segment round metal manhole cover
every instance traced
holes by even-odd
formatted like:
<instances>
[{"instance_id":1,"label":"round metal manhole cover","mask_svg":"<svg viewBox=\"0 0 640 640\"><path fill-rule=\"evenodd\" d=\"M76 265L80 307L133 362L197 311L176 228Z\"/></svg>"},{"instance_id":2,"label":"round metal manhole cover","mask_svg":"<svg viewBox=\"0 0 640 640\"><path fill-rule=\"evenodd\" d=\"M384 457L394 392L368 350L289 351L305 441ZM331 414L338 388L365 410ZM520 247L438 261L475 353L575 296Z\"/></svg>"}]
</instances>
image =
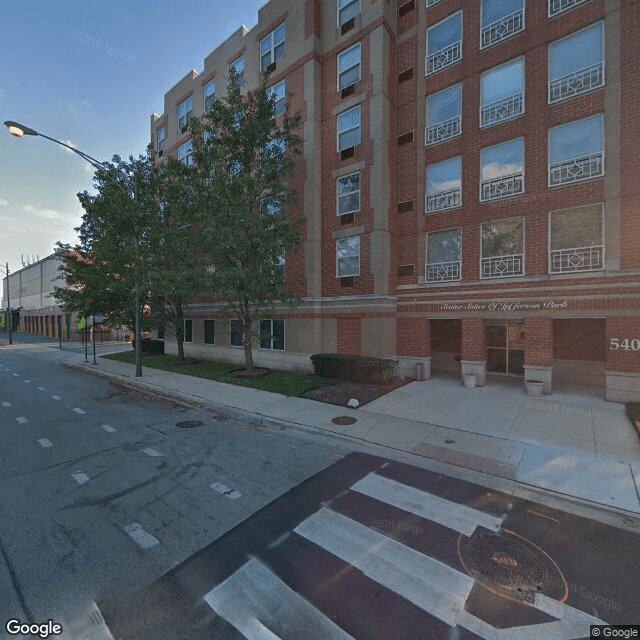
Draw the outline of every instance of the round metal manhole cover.
<instances>
[{"instance_id":1,"label":"round metal manhole cover","mask_svg":"<svg viewBox=\"0 0 640 640\"><path fill-rule=\"evenodd\" d=\"M196 421L185 421L177 423L175 424L179 428L194 428L202 426L203 422L195 420Z\"/></svg>"},{"instance_id":2,"label":"round metal manhole cover","mask_svg":"<svg viewBox=\"0 0 640 640\"><path fill-rule=\"evenodd\" d=\"M497 534L476 530L472 537L461 548L461 560L470 574L484 581L517 593L519 597L528 600L532 598L534 593L544 591L545 595L561 598L567 587L566 581L557 565L546 552L524 538L506 531Z\"/></svg>"},{"instance_id":3,"label":"round metal manhole cover","mask_svg":"<svg viewBox=\"0 0 640 640\"><path fill-rule=\"evenodd\" d=\"M337 416L331 420L333 424L344 425L351 425L356 423L357 419L353 417L349 416Z\"/></svg>"}]
</instances>

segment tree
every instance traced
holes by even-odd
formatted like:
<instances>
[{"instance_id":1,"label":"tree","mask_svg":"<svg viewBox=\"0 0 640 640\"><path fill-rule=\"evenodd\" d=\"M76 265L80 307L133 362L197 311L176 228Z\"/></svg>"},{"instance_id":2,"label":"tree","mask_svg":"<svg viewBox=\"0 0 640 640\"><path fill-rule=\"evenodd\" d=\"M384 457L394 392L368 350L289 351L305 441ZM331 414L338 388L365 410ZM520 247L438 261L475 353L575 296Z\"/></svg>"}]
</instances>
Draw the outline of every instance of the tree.
<instances>
[{"instance_id":1,"label":"tree","mask_svg":"<svg viewBox=\"0 0 640 640\"><path fill-rule=\"evenodd\" d=\"M288 108L282 118L276 119L274 112L275 100L268 88L268 76L264 76L258 89L242 94L233 70L225 97L215 102L202 118L193 118L188 122L193 144L193 165L188 168L193 208L193 224L197 230L197 255L205 259L200 268L206 275L206 283L219 302L223 316L238 319L242 330L246 370L253 371L253 342L257 333L254 329L261 319L271 316L276 304L296 305L300 299L286 291L283 263L286 254L300 242L298 227L304 220L293 221L288 212L297 199L296 191L286 183L292 173L295 155L299 154L302 140L296 133L301 121L299 116L290 116Z\"/></svg>"}]
</instances>

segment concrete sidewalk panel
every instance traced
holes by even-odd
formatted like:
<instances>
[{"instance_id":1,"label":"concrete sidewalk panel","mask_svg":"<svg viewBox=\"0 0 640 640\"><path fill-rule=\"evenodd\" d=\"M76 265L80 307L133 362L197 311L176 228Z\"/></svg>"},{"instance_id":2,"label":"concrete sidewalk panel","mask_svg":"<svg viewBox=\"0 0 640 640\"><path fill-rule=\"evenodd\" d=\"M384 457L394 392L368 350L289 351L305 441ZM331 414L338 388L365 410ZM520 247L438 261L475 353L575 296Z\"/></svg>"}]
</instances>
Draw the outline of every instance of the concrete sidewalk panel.
<instances>
[{"instance_id":1,"label":"concrete sidewalk panel","mask_svg":"<svg viewBox=\"0 0 640 640\"><path fill-rule=\"evenodd\" d=\"M463 430L481 434L502 437L506 436L511 428L520 410L520 406L506 406L499 403L489 402L481 402L471 396L461 402L439 422L440 426Z\"/></svg>"},{"instance_id":2,"label":"concrete sidewalk panel","mask_svg":"<svg viewBox=\"0 0 640 640\"><path fill-rule=\"evenodd\" d=\"M516 481L618 508L640 513L640 501L634 485L630 465L603 458L598 458L552 447L527 444L516 475Z\"/></svg>"},{"instance_id":3,"label":"concrete sidewalk panel","mask_svg":"<svg viewBox=\"0 0 640 640\"><path fill-rule=\"evenodd\" d=\"M401 394L404 396L391 404L391 398L384 402L377 400L366 405L366 411L373 412L434 424L439 423L461 402L461 398L450 397L424 396Z\"/></svg>"},{"instance_id":4,"label":"concrete sidewalk panel","mask_svg":"<svg viewBox=\"0 0 640 640\"><path fill-rule=\"evenodd\" d=\"M425 443L435 445L475 455L498 460L517 466L525 449L525 443L474 433L443 427L438 427L422 441Z\"/></svg>"},{"instance_id":5,"label":"concrete sidewalk panel","mask_svg":"<svg viewBox=\"0 0 640 640\"><path fill-rule=\"evenodd\" d=\"M406 451L410 451L436 429L435 425L419 422L389 418L378 416L376 420L367 433L367 440L374 443L388 446Z\"/></svg>"}]
</instances>

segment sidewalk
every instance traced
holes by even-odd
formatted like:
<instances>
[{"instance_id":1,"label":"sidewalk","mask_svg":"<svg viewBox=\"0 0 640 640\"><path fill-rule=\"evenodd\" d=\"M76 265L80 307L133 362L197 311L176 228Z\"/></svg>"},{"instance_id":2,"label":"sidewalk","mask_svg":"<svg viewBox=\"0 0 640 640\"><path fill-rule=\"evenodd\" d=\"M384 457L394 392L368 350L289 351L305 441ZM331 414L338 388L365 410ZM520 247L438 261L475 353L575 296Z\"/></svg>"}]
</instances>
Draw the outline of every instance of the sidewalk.
<instances>
[{"instance_id":1,"label":"sidewalk","mask_svg":"<svg viewBox=\"0 0 640 640\"><path fill-rule=\"evenodd\" d=\"M188 403L196 403L222 410L226 407L251 413L264 422L308 428L419 455L640 515L640 439L625 413L624 404L605 402L603 388L554 385L554 394L538 398L526 396L520 380L489 376L486 387L466 389L455 376L434 378L424 382L411 382L360 408L354 409L227 384L144 367L142 380L135 378L132 365L99 358L97 365L85 364L83 355L62 351L51 358L94 373ZM339 425L331 421L340 415L357 419L353 425Z\"/></svg>"}]
</instances>

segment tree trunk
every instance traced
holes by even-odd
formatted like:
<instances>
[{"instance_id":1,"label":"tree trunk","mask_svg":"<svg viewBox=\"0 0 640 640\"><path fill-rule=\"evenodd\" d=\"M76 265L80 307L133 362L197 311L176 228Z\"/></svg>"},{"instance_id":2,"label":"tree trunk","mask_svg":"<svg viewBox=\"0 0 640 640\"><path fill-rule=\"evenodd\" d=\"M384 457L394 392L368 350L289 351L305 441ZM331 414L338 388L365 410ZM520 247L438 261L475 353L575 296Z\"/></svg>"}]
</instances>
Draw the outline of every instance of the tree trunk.
<instances>
[{"instance_id":1,"label":"tree trunk","mask_svg":"<svg viewBox=\"0 0 640 640\"><path fill-rule=\"evenodd\" d=\"M177 338L177 348L178 358L180 361L184 360L184 343L182 339L183 338Z\"/></svg>"},{"instance_id":2,"label":"tree trunk","mask_svg":"<svg viewBox=\"0 0 640 640\"><path fill-rule=\"evenodd\" d=\"M249 372L253 372L252 340L251 339L251 321L247 322L244 318L242 323L243 327L243 342L245 357L245 369Z\"/></svg>"}]
</instances>

